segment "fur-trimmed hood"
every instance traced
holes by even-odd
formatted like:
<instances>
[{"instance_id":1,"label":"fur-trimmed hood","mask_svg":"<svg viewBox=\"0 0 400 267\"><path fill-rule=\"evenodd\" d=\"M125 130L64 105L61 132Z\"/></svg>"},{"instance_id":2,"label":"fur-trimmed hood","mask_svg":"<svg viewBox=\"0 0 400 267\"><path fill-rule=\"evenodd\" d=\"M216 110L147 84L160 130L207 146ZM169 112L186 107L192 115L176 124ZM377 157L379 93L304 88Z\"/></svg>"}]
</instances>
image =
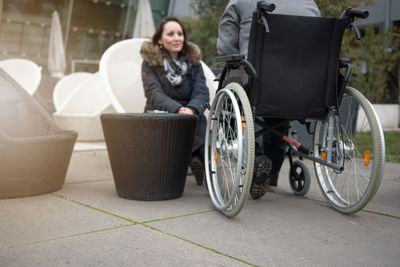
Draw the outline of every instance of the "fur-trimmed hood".
<instances>
[{"instance_id":1,"label":"fur-trimmed hood","mask_svg":"<svg viewBox=\"0 0 400 267\"><path fill-rule=\"evenodd\" d=\"M152 42L151 41L147 41L143 43L141 48L140 53L143 59L148 63L150 67L161 66L163 66L163 61L165 57L164 55L158 46L154 46ZM195 65L199 64L201 59L202 59L202 54L200 48L195 44L191 42L187 42L188 48L187 56L188 58L189 64L194 65Z\"/></svg>"}]
</instances>

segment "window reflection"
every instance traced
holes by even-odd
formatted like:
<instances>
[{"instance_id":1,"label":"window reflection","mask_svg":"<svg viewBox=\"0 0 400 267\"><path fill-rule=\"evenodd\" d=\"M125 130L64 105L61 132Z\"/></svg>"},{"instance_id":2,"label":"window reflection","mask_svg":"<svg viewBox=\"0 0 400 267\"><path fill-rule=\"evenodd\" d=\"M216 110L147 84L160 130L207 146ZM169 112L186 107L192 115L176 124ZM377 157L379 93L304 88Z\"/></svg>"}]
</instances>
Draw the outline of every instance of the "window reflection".
<instances>
[{"instance_id":1,"label":"window reflection","mask_svg":"<svg viewBox=\"0 0 400 267\"><path fill-rule=\"evenodd\" d=\"M59 12L64 39L67 36L66 49L67 60L79 59L98 60L107 48L114 43L122 39L131 38L138 4L138 0L2 0L0 8L1 13L0 36L0 60L15 57L28 58L43 66L43 71L46 71L49 38L52 13L55 9ZM156 25L167 13L169 0L150 0ZM68 25L68 15L72 16ZM70 11L70 2L74 3Z\"/></svg>"}]
</instances>

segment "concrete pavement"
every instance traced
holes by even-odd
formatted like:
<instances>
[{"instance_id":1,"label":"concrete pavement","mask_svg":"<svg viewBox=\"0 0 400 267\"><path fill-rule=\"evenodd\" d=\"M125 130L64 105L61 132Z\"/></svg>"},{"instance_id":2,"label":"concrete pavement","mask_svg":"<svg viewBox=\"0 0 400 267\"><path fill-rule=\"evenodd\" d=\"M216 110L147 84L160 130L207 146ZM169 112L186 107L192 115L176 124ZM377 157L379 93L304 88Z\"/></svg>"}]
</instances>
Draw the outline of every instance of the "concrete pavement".
<instances>
[{"instance_id":1,"label":"concrete pavement","mask_svg":"<svg viewBox=\"0 0 400 267\"><path fill-rule=\"evenodd\" d=\"M288 181L288 165L286 161L280 176L278 187L267 193L262 199L255 201L249 199L241 213L233 219L227 218L213 208L204 186L197 186L193 177L188 175L183 197L173 200L148 202L123 199L117 196L106 150L74 152L72 158L65 183L61 190L50 194L25 198L0 200L0 266L215 266L244 266L248 265L269 266L399 266L400 258L400 164L387 163L382 184L375 197L364 210L353 215L344 215L332 209L325 201L314 178L309 192L306 197L295 197L291 193ZM312 174L311 162L307 161Z\"/></svg>"}]
</instances>

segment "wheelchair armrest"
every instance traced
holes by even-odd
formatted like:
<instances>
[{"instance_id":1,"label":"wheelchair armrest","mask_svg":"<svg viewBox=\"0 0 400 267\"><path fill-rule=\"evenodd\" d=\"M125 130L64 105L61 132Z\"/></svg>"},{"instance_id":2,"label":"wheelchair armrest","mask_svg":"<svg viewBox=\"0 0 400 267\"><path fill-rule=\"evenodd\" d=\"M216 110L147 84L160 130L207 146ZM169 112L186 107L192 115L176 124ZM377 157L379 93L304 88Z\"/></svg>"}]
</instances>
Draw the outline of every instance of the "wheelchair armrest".
<instances>
[{"instance_id":1,"label":"wheelchair armrest","mask_svg":"<svg viewBox=\"0 0 400 267\"><path fill-rule=\"evenodd\" d=\"M345 69L346 71L344 75L343 75L339 73L339 98L341 99L343 95L344 91L344 90L346 87L352 71L352 66L349 59L340 58L339 61L339 69Z\"/></svg>"},{"instance_id":2,"label":"wheelchair armrest","mask_svg":"<svg viewBox=\"0 0 400 267\"><path fill-rule=\"evenodd\" d=\"M257 73L253 65L246 59L245 59L241 62L243 62L245 69L245 70L247 73L249 75L254 78L257 78Z\"/></svg>"},{"instance_id":3,"label":"wheelchair armrest","mask_svg":"<svg viewBox=\"0 0 400 267\"><path fill-rule=\"evenodd\" d=\"M215 77L214 81L219 82L221 78L222 72L220 73Z\"/></svg>"},{"instance_id":4,"label":"wheelchair armrest","mask_svg":"<svg viewBox=\"0 0 400 267\"><path fill-rule=\"evenodd\" d=\"M257 75L256 71L250 62L246 59L244 55L240 54L231 54L233 55L229 55L218 57L216 58L216 62L226 62L226 65L224 69L228 66L230 66L227 68L237 68L241 65L244 65L246 71L249 75L253 77L257 77Z\"/></svg>"},{"instance_id":5,"label":"wheelchair armrest","mask_svg":"<svg viewBox=\"0 0 400 267\"><path fill-rule=\"evenodd\" d=\"M342 69L346 69L346 72L344 76L344 81L346 85L349 78L352 71L352 66L349 59L341 58L339 60L339 68Z\"/></svg>"},{"instance_id":6,"label":"wheelchair armrest","mask_svg":"<svg viewBox=\"0 0 400 267\"><path fill-rule=\"evenodd\" d=\"M343 68L347 67L348 64L350 64L350 60L345 58L340 58L339 61L339 68Z\"/></svg>"},{"instance_id":7,"label":"wheelchair armrest","mask_svg":"<svg viewBox=\"0 0 400 267\"><path fill-rule=\"evenodd\" d=\"M229 63L238 61L242 61L245 57L244 55L240 54L233 54L231 55L221 56L216 58L216 62L225 62Z\"/></svg>"},{"instance_id":8,"label":"wheelchair armrest","mask_svg":"<svg viewBox=\"0 0 400 267\"><path fill-rule=\"evenodd\" d=\"M239 65L244 65L244 69L248 75L254 78L258 77L257 76L257 73L255 69L251 63L246 59L244 55L240 54L234 54L225 56L218 57L216 58L216 62L224 62L226 63L220 75L214 80L219 82L219 85L217 90L221 89L223 83L221 83L225 78L226 74L230 71L228 70L237 69L241 66Z\"/></svg>"}]
</instances>

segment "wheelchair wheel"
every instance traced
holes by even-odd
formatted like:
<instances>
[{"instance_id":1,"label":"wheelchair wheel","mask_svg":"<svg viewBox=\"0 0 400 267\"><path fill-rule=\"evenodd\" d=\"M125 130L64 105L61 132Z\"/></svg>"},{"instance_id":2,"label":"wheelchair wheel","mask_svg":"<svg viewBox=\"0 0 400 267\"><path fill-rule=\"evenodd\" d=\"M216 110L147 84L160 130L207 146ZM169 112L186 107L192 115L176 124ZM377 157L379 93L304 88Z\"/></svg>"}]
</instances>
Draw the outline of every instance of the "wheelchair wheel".
<instances>
[{"instance_id":1,"label":"wheelchair wheel","mask_svg":"<svg viewBox=\"0 0 400 267\"><path fill-rule=\"evenodd\" d=\"M309 171L304 163L305 162L299 161L298 160L293 162L293 165L291 169L290 167L289 174L289 183L291 187L292 191L294 195L302 196L306 194L310 188L311 180Z\"/></svg>"},{"instance_id":2,"label":"wheelchair wheel","mask_svg":"<svg viewBox=\"0 0 400 267\"><path fill-rule=\"evenodd\" d=\"M318 181L323 194L329 203L338 211L348 214L354 213L362 209L375 194L379 187L382 178L385 160L385 144L383 131L379 120L370 102L357 90L351 87L347 87L339 109L339 114L335 116L333 156L332 162L340 164L344 167L343 171L336 171L332 169L315 162L314 165ZM323 157L324 149L326 148L328 133L328 123L320 121L316 123L313 142L314 148L314 155L318 157ZM360 130L356 132L354 123L357 118L358 113L358 122ZM348 108L347 112L343 111Z\"/></svg>"},{"instance_id":3,"label":"wheelchair wheel","mask_svg":"<svg viewBox=\"0 0 400 267\"><path fill-rule=\"evenodd\" d=\"M255 144L254 135L254 123L251 108L246 94L242 87L236 83L231 83L218 92L212 104L207 124L205 152L206 181L208 189L213 205L225 215L229 217L232 217L238 214L242 208L247 197L251 186L254 163L254 148Z\"/></svg>"}]
</instances>

